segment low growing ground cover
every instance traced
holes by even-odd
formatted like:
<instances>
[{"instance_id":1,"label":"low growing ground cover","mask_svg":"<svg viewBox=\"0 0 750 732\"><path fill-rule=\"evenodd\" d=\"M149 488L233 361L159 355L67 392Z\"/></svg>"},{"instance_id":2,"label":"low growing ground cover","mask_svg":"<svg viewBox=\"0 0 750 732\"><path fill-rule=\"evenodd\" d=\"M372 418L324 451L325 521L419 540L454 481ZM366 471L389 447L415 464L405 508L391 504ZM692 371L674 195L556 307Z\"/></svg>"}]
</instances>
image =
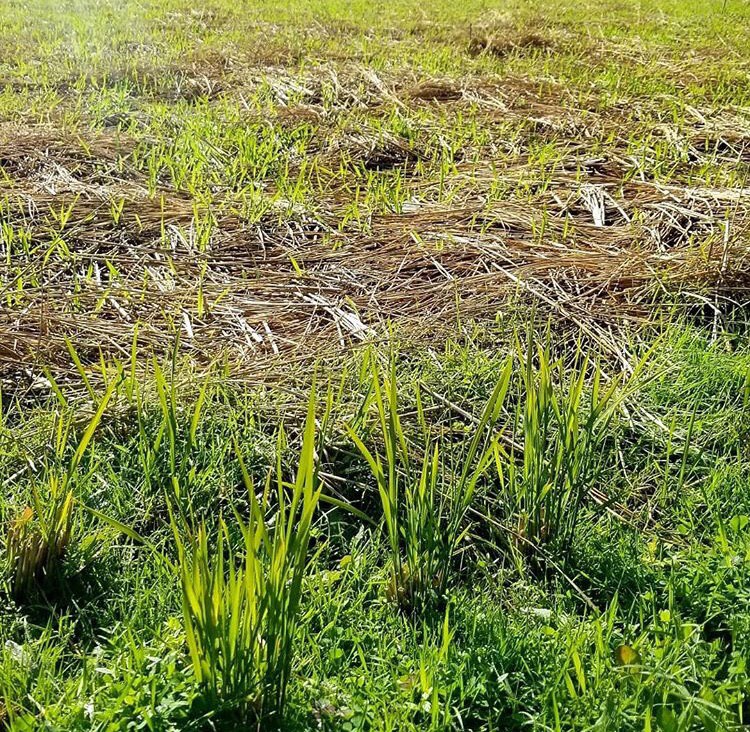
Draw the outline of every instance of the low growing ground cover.
<instances>
[{"instance_id":1,"label":"low growing ground cover","mask_svg":"<svg viewBox=\"0 0 750 732\"><path fill-rule=\"evenodd\" d=\"M77 730L740 730L750 724L750 354L747 319L750 267L750 8L745 0L486 3L253 2L4 0L0 13L0 730Z\"/></svg>"}]
</instances>

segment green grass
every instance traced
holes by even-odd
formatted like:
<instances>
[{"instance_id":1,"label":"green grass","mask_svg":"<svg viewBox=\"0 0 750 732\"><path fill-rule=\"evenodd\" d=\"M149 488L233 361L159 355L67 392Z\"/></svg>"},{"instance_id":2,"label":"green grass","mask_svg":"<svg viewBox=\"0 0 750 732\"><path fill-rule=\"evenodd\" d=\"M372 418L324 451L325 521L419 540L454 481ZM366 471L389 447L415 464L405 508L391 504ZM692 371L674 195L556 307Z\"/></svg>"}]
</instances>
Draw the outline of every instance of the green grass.
<instances>
[{"instance_id":1,"label":"green grass","mask_svg":"<svg viewBox=\"0 0 750 732\"><path fill-rule=\"evenodd\" d=\"M400 387L398 432L380 428L370 367L343 376L350 388L334 390L317 408L327 436L316 448L325 487L317 517L309 526L312 551L305 562L305 523L298 525L293 500L276 518L276 475L294 475L296 460L306 461L299 484L313 467L310 437L274 441L274 391L249 399L224 379L186 395L173 391L174 407L166 412L157 404L128 409L128 380L120 382L82 460L75 494L80 526L75 543L98 534L97 551L85 563L74 546L63 559L53 588L42 582L4 611L2 693L11 729L120 729L130 720L158 729L183 729L211 724L230 730L239 718L283 711L289 728L413 729L482 728L643 729L733 729L746 715L748 631L748 542L746 456L729 443L722 453L694 427L686 461L661 430L633 437L627 414L639 403L664 420L675 407L662 393L664 368L655 356L644 366L643 387L623 394L625 407L603 424L608 440L595 442L596 460L609 469L597 474L596 488L615 493L633 484L629 515L612 516L583 493L566 541L563 570L551 546L514 551L517 532L503 533L505 500L490 471L475 472L471 443L483 421L476 396L475 423L429 395L445 388L446 373L433 371L432 361L399 355L387 382ZM404 480L398 555L446 579L437 604L415 592L402 614L394 603L394 551L379 505L377 484L342 426L359 419L362 438L379 451L389 434L425 451L428 470L445 476L426 486L419 456L412 473L394 465ZM502 354L491 357L451 346L444 363L462 356L456 372L471 383L507 378L507 398L489 400L498 433L530 445L542 437L523 414L528 377ZM6 434L19 425L44 445L52 406L16 407L6 410ZM450 479L450 455L469 468L477 495L456 512ZM180 483L179 498L199 523L196 530L168 510L176 498L169 466L172 452L194 468ZM665 459L672 462L670 479L681 491L652 507L636 481L663 476ZM714 418L733 412L743 381L734 388L725 379L701 391L714 402ZM718 351L709 374L725 362L728 376L749 367L745 353ZM675 328L662 350L684 353L683 369L689 369L690 331ZM35 448L30 439L4 455L7 475ZM619 667L614 651L626 644L639 654L636 667ZM671 429L685 433L691 421L691 396L676 391L687 407ZM428 529L449 530L451 517L459 521L461 538L446 533L449 552ZM149 461L155 438L165 434L165 414L177 421L173 444L164 436ZM645 464L618 465L618 453L637 447ZM427 517L416 500L427 487L436 512ZM239 456L258 487L247 496ZM425 430L443 443L436 466ZM75 441L47 469L68 465ZM576 388L579 377L569 370L561 389ZM705 449L721 461L705 472ZM283 657L266 657L275 636Z\"/></svg>"},{"instance_id":2,"label":"green grass","mask_svg":"<svg viewBox=\"0 0 750 732\"><path fill-rule=\"evenodd\" d=\"M466 520L477 486L490 464L497 439L492 433L503 406L511 375L511 361L503 368L490 397L484 406L471 435L466 437L466 447L457 456L431 436L419 389L415 394L418 422L421 433L415 456L399 412L398 380L392 364L386 381L382 381L376 359L369 359L373 407L379 424L379 442L383 443L384 458L376 451L375 456L351 427L349 433L368 465L378 490L390 551L390 574L388 596L403 609L425 613L444 603L452 572L453 558L466 534ZM366 414L370 409L369 397L360 410Z\"/></svg>"},{"instance_id":3,"label":"green grass","mask_svg":"<svg viewBox=\"0 0 750 732\"><path fill-rule=\"evenodd\" d=\"M210 542L205 524L195 529L188 523L172 518L183 596L183 623L194 675L204 694L202 701L211 713L228 711L236 714L238 723L255 720L276 726L283 716L294 654L293 649L311 528L320 494L315 465L315 399L312 395L295 482L290 485L284 482L280 464L277 469L276 491L271 491L270 476L259 502L249 475L243 468L250 507L248 519L245 523L237 510L234 516L244 548L237 567L231 548L225 558L225 546L231 547L231 536L227 523L221 518L215 535ZM189 549L185 546L184 535L188 537Z\"/></svg>"},{"instance_id":4,"label":"green grass","mask_svg":"<svg viewBox=\"0 0 750 732\"><path fill-rule=\"evenodd\" d=\"M750 6L743 0L690 0L383 3L318 0L275 3L6 0L0 11L0 731L395 730L738 732L750 725L750 355L747 321L750 226Z\"/></svg>"}]
</instances>

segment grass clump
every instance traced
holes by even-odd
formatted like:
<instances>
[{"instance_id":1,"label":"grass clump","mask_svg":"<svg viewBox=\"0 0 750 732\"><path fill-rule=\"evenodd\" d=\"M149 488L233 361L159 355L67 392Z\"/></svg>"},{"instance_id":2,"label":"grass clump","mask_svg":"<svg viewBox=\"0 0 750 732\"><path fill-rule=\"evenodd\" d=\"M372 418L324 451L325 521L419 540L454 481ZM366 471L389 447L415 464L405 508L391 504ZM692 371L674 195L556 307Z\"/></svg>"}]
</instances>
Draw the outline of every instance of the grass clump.
<instances>
[{"instance_id":1,"label":"grass clump","mask_svg":"<svg viewBox=\"0 0 750 732\"><path fill-rule=\"evenodd\" d=\"M177 547L185 635L196 680L203 692L201 703L220 716L235 716L243 722L253 720L272 725L279 725L283 717L292 665L303 580L306 572L313 517L320 495L315 456L315 402L312 398L310 404L294 483L285 482L278 465L274 491L269 477L259 500L243 464L250 509L245 520L236 509L232 528L221 518L213 542L203 522L193 534L175 518L172 522ZM233 531L239 534L239 550L232 550Z\"/></svg>"},{"instance_id":2,"label":"grass clump","mask_svg":"<svg viewBox=\"0 0 750 732\"><path fill-rule=\"evenodd\" d=\"M584 358L577 370L567 366L561 358L553 362L548 348L531 344L523 358L522 383L523 395L516 418L524 441L520 445L512 444L509 452L501 445L496 446L496 461L502 496L500 503L513 550L521 555L533 554L535 549L545 547L566 558L578 524L584 503L601 476L604 443L607 437L607 429L616 409L618 380L614 379L605 387L600 366Z\"/></svg>"},{"instance_id":3,"label":"grass clump","mask_svg":"<svg viewBox=\"0 0 750 732\"><path fill-rule=\"evenodd\" d=\"M479 481L491 461L495 438L491 432L499 417L510 382L512 363L508 359L474 428L473 434L463 447L466 451L450 450L431 434L418 388L416 393L418 440L416 445L409 438L401 418L396 373L392 364L387 380L383 378L375 360L370 358L370 394L368 400L374 408L381 451L368 448L360 435L350 429L350 435L367 462L376 483L388 539L390 575L388 597L403 608L421 610L434 607L443 601L449 582L454 554L466 532L465 520Z\"/></svg>"},{"instance_id":4,"label":"grass clump","mask_svg":"<svg viewBox=\"0 0 750 732\"><path fill-rule=\"evenodd\" d=\"M113 383L100 399L97 410L84 431L71 457L67 458L73 436L74 422L70 415L57 414L53 434L54 452L51 465L46 466L47 475L42 486L31 485L30 505L24 507L18 516L11 519L6 529L2 558L10 595L18 600L24 599L35 587L42 587L62 571L62 563L71 548L71 543L77 539L74 535L74 518L76 499L73 488L82 459L104 414L115 388ZM60 464L64 465L61 476L56 473Z\"/></svg>"}]
</instances>

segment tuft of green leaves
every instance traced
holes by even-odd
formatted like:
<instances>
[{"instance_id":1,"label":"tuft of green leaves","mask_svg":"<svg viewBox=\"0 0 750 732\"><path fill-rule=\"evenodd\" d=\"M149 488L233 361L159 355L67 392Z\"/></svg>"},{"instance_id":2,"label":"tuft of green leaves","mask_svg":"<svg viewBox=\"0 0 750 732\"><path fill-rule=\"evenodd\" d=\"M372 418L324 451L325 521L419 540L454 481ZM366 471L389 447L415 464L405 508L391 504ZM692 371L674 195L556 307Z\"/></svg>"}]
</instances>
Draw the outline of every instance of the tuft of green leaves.
<instances>
[{"instance_id":1,"label":"tuft of green leaves","mask_svg":"<svg viewBox=\"0 0 750 732\"><path fill-rule=\"evenodd\" d=\"M457 456L431 434L418 388L416 398L419 431L417 444L411 444L401 420L395 367L392 360L387 379L382 376L375 357L369 359L370 391L368 397L374 409L382 451L372 451L365 443L365 438L350 427L349 434L368 464L377 487L389 544L390 566L389 597L404 609L432 608L443 601L448 585L453 556L466 533L466 515L471 505L478 482L491 462L495 443L491 432L499 417L510 382L512 361L507 361L475 426L473 434L460 458L460 466L454 470Z\"/></svg>"},{"instance_id":2,"label":"tuft of green leaves","mask_svg":"<svg viewBox=\"0 0 750 732\"><path fill-rule=\"evenodd\" d=\"M11 595L17 599L25 597L33 587L44 583L47 578L60 571L61 563L68 552L72 541L76 539L74 535L74 512L76 501L73 487L81 461L112 397L117 385L113 380L100 399L95 413L89 422L61 475L55 473L56 467L48 468L42 486L33 485L31 489L30 505L26 505L18 516L11 520L6 532L2 556L5 575L9 582ZM53 438L55 459L58 464L65 461L73 433L74 415L62 413L56 416Z\"/></svg>"},{"instance_id":3,"label":"tuft of green leaves","mask_svg":"<svg viewBox=\"0 0 750 732\"><path fill-rule=\"evenodd\" d=\"M313 517L321 494L315 451L315 395L310 400L294 483L283 480L280 458L277 463L275 481L269 476L261 495L257 497L247 470L239 458L249 497L249 512L245 519L235 507L232 525L220 519L214 545L203 522L194 533L173 514L172 525L177 551L181 585L184 630L195 676L202 690L202 700L208 710L235 715L244 721L262 720L264 724L279 724L283 716L291 670L301 597ZM284 443L284 433L279 431L279 457ZM239 548L233 547L233 537L239 533Z\"/></svg>"},{"instance_id":4,"label":"tuft of green leaves","mask_svg":"<svg viewBox=\"0 0 750 732\"><path fill-rule=\"evenodd\" d=\"M527 554L536 547L547 546L562 558L566 557L588 493L599 477L602 463L602 449L617 402L616 396L619 380L615 377L605 388L600 365L585 356L578 368L566 366L561 359L552 361L548 344L543 347L530 342L525 354L519 349L519 360L523 364L522 377L523 396L519 405L516 419L523 437L522 445L511 447L510 453L498 444L495 453L503 500L500 504L504 523L510 530L510 547L517 554Z\"/></svg>"}]
</instances>

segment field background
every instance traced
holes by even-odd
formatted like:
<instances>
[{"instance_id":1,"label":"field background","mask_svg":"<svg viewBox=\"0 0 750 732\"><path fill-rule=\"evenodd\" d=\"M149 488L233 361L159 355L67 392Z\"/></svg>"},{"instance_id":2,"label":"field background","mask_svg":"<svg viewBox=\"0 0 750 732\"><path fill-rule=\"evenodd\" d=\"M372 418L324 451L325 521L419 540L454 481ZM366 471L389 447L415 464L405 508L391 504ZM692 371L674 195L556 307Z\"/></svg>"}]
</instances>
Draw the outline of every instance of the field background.
<instances>
[{"instance_id":1,"label":"field background","mask_svg":"<svg viewBox=\"0 0 750 732\"><path fill-rule=\"evenodd\" d=\"M457 2L178 2L0 0L0 730L348 729L353 730L740 730L750 723L750 352L747 323L750 280L750 4L745 0Z\"/></svg>"}]
</instances>

